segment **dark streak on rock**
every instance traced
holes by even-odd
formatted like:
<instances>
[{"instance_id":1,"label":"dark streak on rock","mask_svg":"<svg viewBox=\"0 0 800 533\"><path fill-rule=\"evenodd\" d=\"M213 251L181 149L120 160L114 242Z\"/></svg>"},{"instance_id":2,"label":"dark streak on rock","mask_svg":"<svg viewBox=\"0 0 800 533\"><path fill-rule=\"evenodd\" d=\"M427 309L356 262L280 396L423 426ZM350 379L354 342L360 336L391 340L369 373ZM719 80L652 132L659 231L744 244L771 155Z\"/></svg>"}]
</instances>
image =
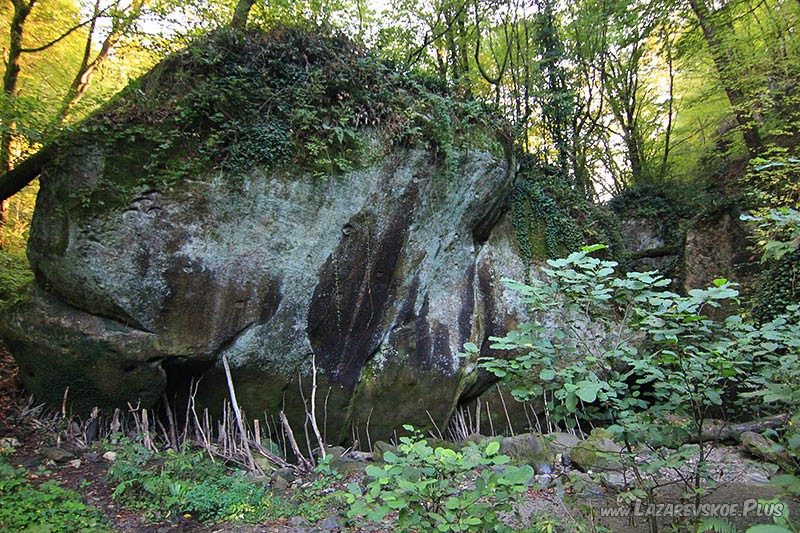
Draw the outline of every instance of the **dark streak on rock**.
<instances>
[{"instance_id":1,"label":"dark streak on rock","mask_svg":"<svg viewBox=\"0 0 800 533\"><path fill-rule=\"evenodd\" d=\"M467 268L465 275L466 282L462 298L462 302L458 318L459 334L458 341L460 346L469 340L472 329L472 317L475 307L474 286L473 286L475 274L475 266L473 262Z\"/></svg>"},{"instance_id":2,"label":"dark streak on rock","mask_svg":"<svg viewBox=\"0 0 800 533\"><path fill-rule=\"evenodd\" d=\"M490 348L491 343L490 336L501 336L505 334L500 318L495 307L495 299L493 283L493 277L488 264L482 263L478 271L478 285L483 307L484 332L482 341L480 345L480 352L482 356L490 356L502 358L504 354ZM475 399L485 392L490 386L499 381L497 377L483 369L478 369L477 379L462 393L459 403L463 404Z\"/></svg>"},{"instance_id":3,"label":"dark streak on rock","mask_svg":"<svg viewBox=\"0 0 800 533\"><path fill-rule=\"evenodd\" d=\"M376 228L376 217L372 213L363 212L353 217L347 224L353 229L339 244L336 250L327 260L321 270L308 313L308 336L320 367L346 389L352 390L359 379L362 367L378 347L382 334L383 322L394 291L395 272L407 239L409 226L413 216L417 200L417 188L413 184L402 194L385 228Z\"/></svg>"}]
</instances>

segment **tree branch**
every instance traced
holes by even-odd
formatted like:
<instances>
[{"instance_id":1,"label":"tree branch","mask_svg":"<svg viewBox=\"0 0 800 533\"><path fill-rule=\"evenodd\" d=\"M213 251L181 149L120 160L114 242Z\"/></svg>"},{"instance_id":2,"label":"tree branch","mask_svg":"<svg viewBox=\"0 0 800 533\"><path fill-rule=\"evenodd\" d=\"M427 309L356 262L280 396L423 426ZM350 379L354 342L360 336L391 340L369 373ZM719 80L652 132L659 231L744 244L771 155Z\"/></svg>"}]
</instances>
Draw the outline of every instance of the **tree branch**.
<instances>
[{"instance_id":1,"label":"tree branch","mask_svg":"<svg viewBox=\"0 0 800 533\"><path fill-rule=\"evenodd\" d=\"M53 143L45 146L35 153L17 165L12 170L0 175L0 201L4 201L18 192L40 175L44 167L55 159L60 151L60 145Z\"/></svg>"},{"instance_id":2,"label":"tree branch","mask_svg":"<svg viewBox=\"0 0 800 533\"><path fill-rule=\"evenodd\" d=\"M87 25L96 21L96 19L108 12L109 7L106 8L84 21L74 26L55 39L43 45L32 48L22 48L21 53L34 53L43 51L58 43L79 29Z\"/></svg>"}]
</instances>

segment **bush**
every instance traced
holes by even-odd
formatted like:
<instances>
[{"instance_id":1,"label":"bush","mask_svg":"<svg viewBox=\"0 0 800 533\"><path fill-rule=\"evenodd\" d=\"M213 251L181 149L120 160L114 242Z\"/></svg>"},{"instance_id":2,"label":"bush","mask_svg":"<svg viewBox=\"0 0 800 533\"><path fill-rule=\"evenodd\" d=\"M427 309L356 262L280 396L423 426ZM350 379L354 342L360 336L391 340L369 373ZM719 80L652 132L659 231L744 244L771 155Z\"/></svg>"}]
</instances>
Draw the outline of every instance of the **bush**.
<instances>
[{"instance_id":1,"label":"bush","mask_svg":"<svg viewBox=\"0 0 800 533\"><path fill-rule=\"evenodd\" d=\"M623 445L622 464L635 470L638 485L631 495L652 500L659 481L659 472L665 468L677 470L692 464L692 474L684 478L686 496L696 500L714 484L704 465L709 446L703 439L703 424L712 412L724 412L726 399L745 400L740 391L757 386L765 396L778 381L785 401L797 401L796 393L790 394L784 389L797 390L797 359L800 334L797 315L780 318L761 327L747 322L735 313L718 319L707 316L709 309L734 304L738 293L733 284L719 278L708 290L693 289L686 297L664 290L671 282L654 272L630 272L624 277L616 277L617 262L595 259L589 254L604 247L596 245L557 260L548 261L549 268L541 268L549 279L525 284L506 279L507 284L521 292L531 311L551 318L522 324L502 338L494 338L492 348L512 351L517 355L509 359L482 358L479 364L499 377L514 376L520 385L512 392L522 402L540 396L548 403L549 412L561 426L574 426L579 419L610 424L608 432ZM681 451L670 451L665 447L691 441L700 443L699 459L691 464ZM641 445L657 451L647 463L636 462L636 453ZM475 354L478 347L470 343L464 347Z\"/></svg>"},{"instance_id":2,"label":"bush","mask_svg":"<svg viewBox=\"0 0 800 533\"><path fill-rule=\"evenodd\" d=\"M355 482L348 486L349 517L363 517L372 522L379 522L392 513L397 512L397 525L401 530L440 531L482 531L507 529L501 520L503 513L512 513L515 498L525 490L534 472L530 466L508 466L509 457L498 453L500 444L494 440L482 449L472 442L461 452L439 447L433 448L417 434L411 437L401 437L397 454L387 451L384 455L385 464L381 466L369 465L366 472L371 479L364 490ZM414 431L410 426L405 426L407 430Z\"/></svg>"}]
</instances>

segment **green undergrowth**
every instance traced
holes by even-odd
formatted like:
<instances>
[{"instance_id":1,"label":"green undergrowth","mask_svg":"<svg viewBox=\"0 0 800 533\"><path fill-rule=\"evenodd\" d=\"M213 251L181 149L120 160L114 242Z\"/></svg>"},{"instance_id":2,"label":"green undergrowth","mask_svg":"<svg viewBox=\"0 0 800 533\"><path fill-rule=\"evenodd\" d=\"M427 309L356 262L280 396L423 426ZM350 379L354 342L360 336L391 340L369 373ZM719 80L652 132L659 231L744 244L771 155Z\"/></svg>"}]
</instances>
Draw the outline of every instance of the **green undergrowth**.
<instances>
[{"instance_id":1,"label":"green undergrowth","mask_svg":"<svg viewBox=\"0 0 800 533\"><path fill-rule=\"evenodd\" d=\"M65 489L55 479L47 479L49 472L41 467L33 473L24 468L12 466L5 457L0 457L0 527L0 531L37 531L60 532L104 531L109 529L107 519L99 510L84 503L82 494L76 491Z\"/></svg>"},{"instance_id":2,"label":"green undergrowth","mask_svg":"<svg viewBox=\"0 0 800 533\"><path fill-rule=\"evenodd\" d=\"M118 449L118 456L108 470L108 480L114 486L113 497L121 504L140 511L153 521L188 514L203 522L228 522L255 523L297 516L312 522L323 519L335 513L340 499L329 491L323 495L323 487L330 480L319 474L301 492L292 488L285 491L277 491L269 487L267 480L259 480L218 459L214 460L203 450L168 451L159 453L150 452L140 444L125 440Z\"/></svg>"},{"instance_id":3,"label":"green undergrowth","mask_svg":"<svg viewBox=\"0 0 800 533\"><path fill-rule=\"evenodd\" d=\"M168 187L190 176L195 178L218 168L233 180L258 168L284 169L287 177L296 176L299 170L323 179L358 168L399 146L426 148L446 172L453 172L459 151L471 147L503 149L502 132L509 129L479 102L454 100L412 73L397 71L344 36L291 28L281 28L266 32L255 30L245 33L223 28L198 39L185 50L171 56L125 90L106 107L80 126L73 147L100 145L105 158L103 173L99 182L69 193L73 207L92 209L125 205L134 190Z\"/></svg>"},{"instance_id":4,"label":"green undergrowth","mask_svg":"<svg viewBox=\"0 0 800 533\"><path fill-rule=\"evenodd\" d=\"M34 182L9 200L4 223L0 224L0 312L26 299L28 293L27 289L34 277L33 273L26 255L26 248L31 218L33 213L36 195L38 191L38 182Z\"/></svg>"},{"instance_id":5,"label":"green undergrowth","mask_svg":"<svg viewBox=\"0 0 800 533\"><path fill-rule=\"evenodd\" d=\"M397 528L402 531L513 531L502 518L514 514L514 503L519 501L534 473L529 465L517 466L509 465L510 457L498 453L501 444L494 440L483 448L471 442L460 451L429 445L418 432L411 436L401 437L396 452L388 451L383 455L384 464L366 466L367 479L364 487L355 482L348 485L349 518L361 517L372 523L380 523L388 516L396 513ZM412 426L404 426L407 431L415 432Z\"/></svg>"}]
</instances>

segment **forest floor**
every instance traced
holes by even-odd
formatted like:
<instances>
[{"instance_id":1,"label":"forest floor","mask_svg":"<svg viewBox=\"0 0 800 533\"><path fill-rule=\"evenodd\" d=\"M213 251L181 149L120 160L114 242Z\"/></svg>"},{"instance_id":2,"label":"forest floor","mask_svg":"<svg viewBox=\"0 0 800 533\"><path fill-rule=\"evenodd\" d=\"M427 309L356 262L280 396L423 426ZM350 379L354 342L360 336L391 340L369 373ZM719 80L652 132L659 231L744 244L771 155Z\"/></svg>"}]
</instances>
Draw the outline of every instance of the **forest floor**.
<instances>
[{"instance_id":1,"label":"forest floor","mask_svg":"<svg viewBox=\"0 0 800 533\"><path fill-rule=\"evenodd\" d=\"M187 515L176 516L166 521L150 521L139 511L119 505L113 497L114 486L108 482L107 477L109 463L101 458L87 461L85 454L81 460L58 464L50 462L45 474L36 474L37 468L48 460L39 453L42 448L58 445L48 425L27 414L31 404L18 376L18 368L10 355L0 343L0 438L15 438L20 444L10 456L12 465L30 470L29 479L37 481L55 480L61 487L81 493L85 504L100 510L105 514L114 531L129 533L155 533L227 531L245 533L267 531L308 531L308 528L280 522L266 523L259 526L228 524L206 525ZM0 494L0 502L5 495Z\"/></svg>"},{"instance_id":2,"label":"forest floor","mask_svg":"<svg viewBox=\"0 0 800 533\"><path fill-rule=\"evenodd\" d=\"M47 418L38 416L20 382L16 364L6 350L0 344L0 439L14 438L18 441L9 457L12 466L25 468L32 483L54 480L63 488L80 493L85 504L102 512L113 531L136 533L209 532L229 532L244 533L269 532L381 531L377 528L347 528L335 515L313 524L299 517L263 522L257 525L232 523L203 524L190 515L179 515L160 521L149 519L139 511L121 504L113 498L114 486L107 478L109 463L95 452L77 449L73 444L59 442ZM636 533L650 531L645 518L600 517L599 509L621 507L616 491L597 486L585 494L572 494L559 483L542 488L532 487L525 494L518 512L525 522L536 523L538 517L551 517L556 531L607 531ZM776 495L775 489L765 484L734 482L722 483L705 502L715 504L741 503L745 498L770 499ZM50 462L41 451L48 447L61 447L73 451L75 458L70 461ZM765 517L754 514L748 517L728 517L740 532L752 525L765 522ZM680 525L666 517L659 520L660 529L683 530ZM677 501L677 495L664 492L664 501ZM791 502L792 516L798 516L798 502ZM347 478L339 481L341 487L331 487L332 490L344 490ZM8 496L0 493L0 503ZM38 466L46 466L46 470L39 470Z\"/></svg>"}]
</instances>

